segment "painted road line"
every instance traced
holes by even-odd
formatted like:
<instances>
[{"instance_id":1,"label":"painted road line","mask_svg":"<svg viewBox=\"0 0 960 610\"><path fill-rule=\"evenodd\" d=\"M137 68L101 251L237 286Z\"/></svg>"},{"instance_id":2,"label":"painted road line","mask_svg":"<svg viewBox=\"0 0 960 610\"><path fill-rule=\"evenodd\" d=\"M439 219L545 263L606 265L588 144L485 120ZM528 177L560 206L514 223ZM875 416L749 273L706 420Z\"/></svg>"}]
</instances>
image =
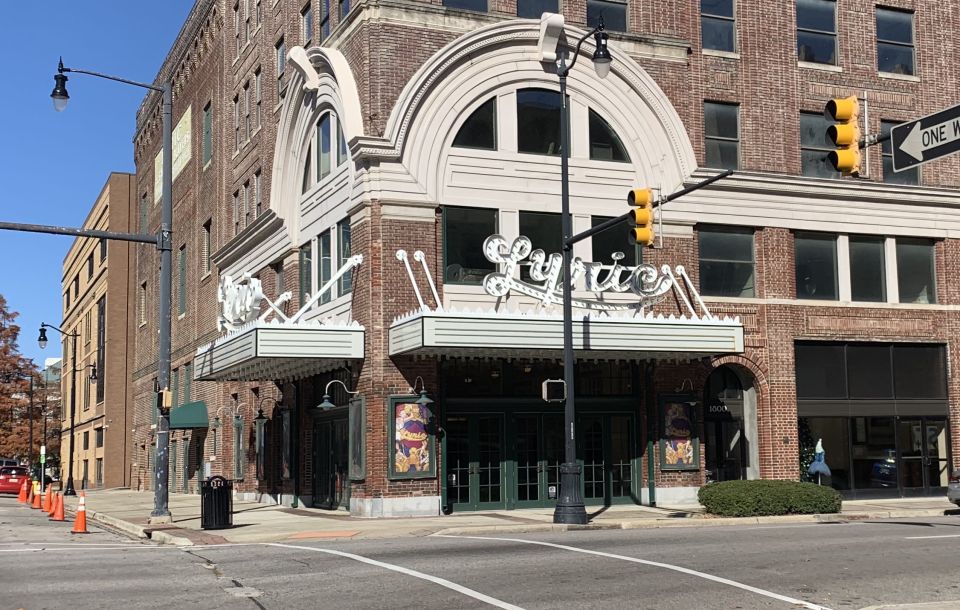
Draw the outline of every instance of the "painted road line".
<instances>
[{"instance_id":1,"label":"painted road line","mask_svg":"<svg viewBox=\"0 0 960 610\"><path fill-rule=\"evenodd\" d=\"M394 571L434 583L495 607L502 608L506 610L524 610L520 607L491 597L445 579L392 564L387 563L350 553L335 550L279 543L268 543L269 546L330 554L347 558L360 562Z\"/></svg>"},{"instance_id":2,"label":"painted road line","mask_svg":"<svg viewBox=\"0 0 960 610\"><path fill-rule=\"evenodd\" d=\"M449 535L437 534L436 537L457 538L480 540L492 540L544 546L620 560L667 569L727 585L799 606L811 610L830 610L829 608L741 583L680 566L609 553L547 542L509 538Z\"/></svg>"},{"instance_id":3,"label":"painted road line","mask_svg":"<svg viewBox=\"0 0 960 610\"><path fill-rule=\"evenodd\" d=\"M954 534L950 535L937 535L923 536L905 537L905 539L912 540L930 539L947 538L960 538L960 534Z\"/></svg>"}]
</instances>

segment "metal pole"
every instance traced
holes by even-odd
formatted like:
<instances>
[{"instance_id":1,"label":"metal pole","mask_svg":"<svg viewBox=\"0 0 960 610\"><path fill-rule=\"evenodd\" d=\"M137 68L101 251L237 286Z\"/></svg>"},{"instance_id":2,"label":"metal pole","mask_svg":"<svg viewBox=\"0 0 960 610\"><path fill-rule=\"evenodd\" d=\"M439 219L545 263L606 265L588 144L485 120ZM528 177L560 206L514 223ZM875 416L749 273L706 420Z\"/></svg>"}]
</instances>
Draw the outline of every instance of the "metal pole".
<instances>
[{"instance_id":1,"label":"metal pole","mask_svg":"<svg viewBox=\"0 0 960 610\"><path fill-rule=\"evenodd\" d=\"M171 232L172 226L172 88L169 82L163 86L162 113L162 191L160 237L158 241L160 252L159 310L158 383L160 397L170 386L172 268ZM149 519L149 523L166 523L172 521L168 506L169 426L169 412L161 407L158 417L156 436L157 448L155 466L155 505ZM162 399L158 396L158 406L162 406Z\"/></svg>"},{"instance_id":2,"label":"metal pole","mask_svg":"<svg viewBox=\"0 0 960 610\"><path fill-rule=\"evenodd\" d=\"M32 373L30 379L29 404L28 416L29 422L28 472L33 473L32 467L33 465L33 450L34 446L33 437L33 421L34 399L34 378Z\"/></svg>"},{"instance_id":3,"label":"metal pole","mask_svg":"<svg viewBox=\"0 0 960 610\"><path fill-rule=\"evenodd\" d=\"M69 454L68 477L66 486L64 492L64 496L76 496L74 485L73 471L74 461L74 432L75 416L76 394L76 344L79 334L72 333L69 335L72 339L71 360L71 369L72 373L71 390L70 423Z\"/></svg>"},{"instance_id":4,"label":"metal pole","mask_svg":"<svg viewBox=\"0 0 960 610\"><path fill-rule=\"evenodd\" d=\"M575 380L573 343L571 266L572 244L568 241L572 235L572 220L569 207L569 109L566 92L567 68L562 54L558 66L560 86L561 116L561 217L563 270L563 340L564 376L566 391L564 411L565 462L561 466L560 491L553 518L554 523L573 524L586 524L588 520L580 490L581 480L581 470L576 458L575 415Z\"/></svg>"}]
</instances>

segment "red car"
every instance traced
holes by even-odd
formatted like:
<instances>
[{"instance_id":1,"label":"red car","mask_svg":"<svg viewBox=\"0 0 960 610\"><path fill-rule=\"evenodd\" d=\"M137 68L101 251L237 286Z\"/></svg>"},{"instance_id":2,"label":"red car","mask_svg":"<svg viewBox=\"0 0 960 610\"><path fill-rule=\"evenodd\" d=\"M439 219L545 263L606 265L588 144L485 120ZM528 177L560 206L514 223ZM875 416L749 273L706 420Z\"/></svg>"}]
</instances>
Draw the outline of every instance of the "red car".
<instances>
[{"instance_id":1,"label":"red car","mask_svg":"<svg viewBox=\"0 0 960 610\"><path fill-rule=\"evenodd\" d=\"M28 468L19 466L5 466L0 468L0 493L7 493L18 494L23 483L28 477Z\"/></svg>"}]
</instances>

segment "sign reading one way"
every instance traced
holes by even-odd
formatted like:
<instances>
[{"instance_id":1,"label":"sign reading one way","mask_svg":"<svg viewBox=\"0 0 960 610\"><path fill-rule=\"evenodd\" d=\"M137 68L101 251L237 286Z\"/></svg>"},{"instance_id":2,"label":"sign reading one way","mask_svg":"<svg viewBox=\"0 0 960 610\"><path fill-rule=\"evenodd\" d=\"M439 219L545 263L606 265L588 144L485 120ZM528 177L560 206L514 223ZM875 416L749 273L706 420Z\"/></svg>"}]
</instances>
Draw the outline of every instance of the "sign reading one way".
<instances>
[{"instance_id":1,"label":"sign reading one way","mask_svg":"<svg viewBox=\"0 0 960 610\"><path fill-rule=\"evenodd\" d=\"M960 150L960 105L959 105L919 119L892 127L891 134L893 157L893 170L897 172L905 170L956 152Z\"/></svg>"}]
</instances>

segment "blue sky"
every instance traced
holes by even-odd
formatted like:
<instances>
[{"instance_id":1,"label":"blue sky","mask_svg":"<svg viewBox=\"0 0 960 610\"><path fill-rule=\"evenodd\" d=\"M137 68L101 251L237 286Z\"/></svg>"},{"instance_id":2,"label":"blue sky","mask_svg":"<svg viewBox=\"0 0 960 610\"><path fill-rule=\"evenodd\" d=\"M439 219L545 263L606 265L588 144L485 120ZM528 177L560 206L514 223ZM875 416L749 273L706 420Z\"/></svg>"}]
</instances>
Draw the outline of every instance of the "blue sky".
<instances>
[{"instance_id":1,"label":"blue sky","mask_svg":"<svg viewBox=\"0 0 960 610\"><path fill-rule=\"evenodd\" d=\"M52 0L48 2L9 2L4 5L4 17L0 22L0 57L6 58L0 92L0 221L80 227L111 171L134 172L132 139L135 126L135 113L146 91L138 88L84 75L69 75L70 103L64 112L56 113L49 98L59 55L66 65L151 83L192 6L194 0L164 0L160 3L129 0ZM20 351L42 366L44 358L59 356L59 341L52 336L47 350L39 350L36 339L40 322L61 325L61 280L63 259L72 242L71 237L0 231L0 290L10 309L19 313Z\"/></svg>"}]
</instances>

